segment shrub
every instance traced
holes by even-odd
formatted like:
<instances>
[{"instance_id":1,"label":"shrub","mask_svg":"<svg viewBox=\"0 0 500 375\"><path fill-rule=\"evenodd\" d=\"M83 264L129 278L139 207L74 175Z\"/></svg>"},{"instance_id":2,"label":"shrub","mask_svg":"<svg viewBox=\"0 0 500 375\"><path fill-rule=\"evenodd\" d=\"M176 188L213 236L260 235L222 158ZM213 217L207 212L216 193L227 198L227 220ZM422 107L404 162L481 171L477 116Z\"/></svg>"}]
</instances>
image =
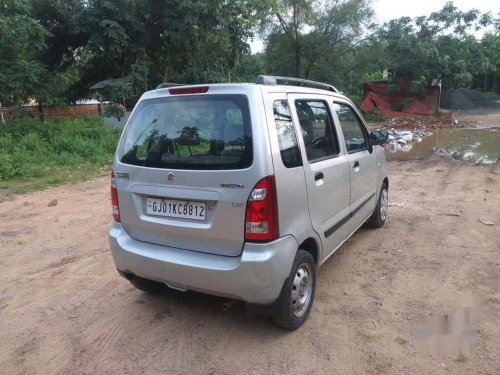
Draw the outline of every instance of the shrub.
<instances>
[{"instance_id":1,"label":"shrub","mask_svg":"<svg viewBox=\"0 0 500 375\"><path fill-rule=\"evenodd\" d=\"M104 165L111 162L120 132L119 130L109 130L102 117L89 117L72 120L55 120L44 122L33 120L14 120L0 126L0 148L2 152L0 156L0 180L5 180L14 177L30 178L39 176L54 168L71 167L82 165Z\"/></svg>"},{"instance_id":2,"label":"shrub","mask_svg":"<svg viewBox=\"0 0 500 375\"><path fill-rule=\"evenodd\" d=\"M0 179L7 179L12 177L16 174L15 173L13 165L11 156L10 155L4 154L0 154Z\"/></svg>"},{"instance_id":3,"label":"shrub","mask_svg":"<svg viewBox=\"0 0 500 375\"><path fill-rule=\"evenodd\" d=\"M500 101L500 93L489 91L491 92L484 92L483 94L487 96L491 99L495 101Z\"/></svg>"},{"instance_id":4,"label":"shrub","mask_svg":"<svg viewBox=\"0 0 500 375\"><path fill-rule=\"evenodd\" d=\"M363 118L364 116L365 121L370 122L381 122L383 119L379 112L379 109L373 109L373 110L366 112L363 113Z\"/></svg>"},{"instance_id":5,"label":"shrub","mask_svg":"<svg viewBox=\"0 0 500 375\"><path fill-rule=\"evenodd\" d=\"M466 88L470 87L473 81L473 76L471 73L467 72L462 72L454 75L453 79L454 79L456 87L462 88Z\"/></svg>"},{"instance_id":6,"label":"shrub","mask_svg":"<svg viewBox=\"0 0 500 375\"><path fill-rule=\"evenodd\" d=\"M362 93L358 94L359 93L354 93L349 95L349 99L355 104L355 106L359 108L363 100L363 95Z\"/></svg>"}]
</instances>

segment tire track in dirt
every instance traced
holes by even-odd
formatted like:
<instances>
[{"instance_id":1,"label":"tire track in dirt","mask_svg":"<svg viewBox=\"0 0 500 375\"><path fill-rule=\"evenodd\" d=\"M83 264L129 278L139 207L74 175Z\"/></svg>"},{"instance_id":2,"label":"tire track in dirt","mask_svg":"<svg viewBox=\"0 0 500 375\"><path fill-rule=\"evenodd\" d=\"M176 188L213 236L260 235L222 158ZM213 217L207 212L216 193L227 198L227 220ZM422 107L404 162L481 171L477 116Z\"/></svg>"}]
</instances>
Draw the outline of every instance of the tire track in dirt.
<instances>
[{"instance_id":1,"label":"tire track in dirt","mask_svg":"<svg viewBox=\"0 0 500 375\"><path fill-rule=\"evenodd\" d=\"M91 294L95 293L95 287L103 283L103 278L96 278L84 276L76 282L77 283L66 287L54 289L24 299L13 304L5 300L6 306L0 309L0 314L5 313L12 313L17 312L29 306L58 296L67 291L73 292L73 296L67 301L81 300L85 298L87 293ZM57 267L63 267L68 266L78 261L95 257L95 256L107 253L108 252L103 252L96 254L82 257L74 262L69 262ZM54 268L49 268L43 271L36 272L38 273L48 272ZM104 280L113 280L116 278L107 276ZM12 280L9 284L15 284L20 280ZM34 281L39 281L44 276L32 280ZM60 275L61 278L65 276Z\"/></svg>"},{"instance_id":2,"label":"tire track in dirt","mask_svg":"<svg viewBox=\"0 0 500 375\"><path fill-rule=\"evenodd\" d=\"M473 373L496 374L499 368L493 357L499 344L497 309L499 298L495 288L498 283L498 226L488 228L476 219L483 212L494 221L498 218L499 187L497 167L468 166L437 158L431 162L388 163L391 171L390 200L405 205L390 208L387 227L376 231L363 229L333 255L318 273L318 287L315 305L308 321L299 331L289 333L274 327L267 317L247 311L237 305L223 312L223 300L191 294L152 296L134 290L128 282L118 276L108 253L105 220L89 220L76 232L66 228L72 215L79 215L79 207L93 204L93 213L99 217L109 217L108 178L29 194L14 205L10 202L1 203L0 211L22 210L22 200L28 200L43 212L39 220L15 219L8 227L34 226L32 235L21 233L9 244L1 263L5 271L0 279L0 363L1 373L16 374L130 373L229 374L235 373L256 374L428 374L438 372L437 365L444 362L449 374L465 375ZM424 316L453 313L453 301L460 293L471 290L489 299L481 323L480 342L462 362L419 352L414 346L416 327ZM48 211L45 204L56 195L60 204ZM55 221L60 214L69 219L63 223ZM461 217L446 215L459 212Z\"/></svg>"},{"instance_id":3,"label":"tire track in dirt","mask_svg":"<svg viewBox=\"0 0 500 375\"><path fill-rule=\"evenodd\" d=\"M128 285L124 284L118 288L109 288L110 284L114 284L116 280L109 280L103 283L103 278L97 278L93 280L92 287L78 295L83 298L81 302L76 301L71 303L61 305L59 309L55 309L51 311L51 315L73 319L65 313L76 313L74 324L70 323L71 329L61 337L50 337L46 343L47 348L54 348L47 351L49 357L44 364L44 368L47 368L49 373L68 373L72 372L72 365L82 360L82 355L78 347L87 347L86 352L90 349L91 353L87 356L89 360L88 365L95 365L102 361L102 356L111 349L117 338L127 322L126 318L128 314L126 309L122 309L118 312L103 319L99 316L99 320L103 324L98 326L99 335L96 339L84 345L82 339L87 336L82 336L85 329L89 327L89 323L96 323L94 322L89 322L82 313L89 309L94 310L94 307L86 302L87 300L95 301L97 296L99 301L111 299L102 297L101 291L108 291L105 295L118 292L119 293L127 289ZM113 298L113 303L118 304L122 300L127 299L131 296L122 295L117 298ZM74 352L72 356L68 356L68 347ZM90 370L83 373L94 373L94 371ZM88 307L84 310L80 309L85 306ZM76 295L73 300L77 299ZM84 318L83 322L80 317Z\"/></svg>"},{"instance_id":4,"label":"tire track in dirt","mask_svg":"<svg viewBox=\"0 0 500 375\"><path fill-rule=\"evenodd\" d=\"M92 347L92 351L95 355L85 368L84 373L95 372L97 367L109 357L113 355L116 342L124 335L129 334L125 328L141 307L137 305L131 308L129 303L128 308L124 308L100 321L94 326L90 330L86 335L82 337L82 342L85 342ZM130 300L130 294L124 294L112 302L118 307L120 300ZM122 288L123 289L129 288L127 286Z\"/></svg>"},{"instance_id":5,"label":"tire track in dirt","mask_svg":"<svg viewBox=\"0 0 500 375\"><path fill-rule=\"evenodd\" d=\"M2 310L0 310L0 314L14 313L19 311L24 308L37 303L43 301L53 298L68 290L70 288L66 287L64 288L60 288L47 291L49 292L39 294L35 296L29 297L23 300L12 305L8 305ZM81 279L76 285L72 285L71 288L83 286L87 281L89 279Z\"/></svg>"},{"instance_id":6,"label":"tire track in dirt","mask_svg":"<svg viewBox=\"0 0 500 375\"><path fill-rule=\"evenodd\" d=\"M73 256L67 257L36 270L30 272L28 275L32 275L54 269L55 268L63 267L75 262L76 262L107 253L111 253L109 249L105 249L103 250L92 254L80 256Z\"/></svg>"}]
</instances>

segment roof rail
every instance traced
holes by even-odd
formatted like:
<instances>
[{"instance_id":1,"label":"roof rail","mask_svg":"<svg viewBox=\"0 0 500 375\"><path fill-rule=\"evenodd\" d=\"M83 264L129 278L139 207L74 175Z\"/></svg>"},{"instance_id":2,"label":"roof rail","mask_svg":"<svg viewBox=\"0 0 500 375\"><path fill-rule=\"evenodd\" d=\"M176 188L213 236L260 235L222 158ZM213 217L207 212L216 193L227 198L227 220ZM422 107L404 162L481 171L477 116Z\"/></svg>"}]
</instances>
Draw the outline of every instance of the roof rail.
<instances>
[{"instance_id":1,"label":"roof rail","mask_svg":"<svg viewBox=\"0 0 500 375\"><path fill-rule=\"evenodd\" d=\"M186 84L172 83L160 83L156 88L156 89L169 88L171 87L182 86Z\"/></svg>"},{"instance_id":2,"label":"roof rail","mask_svg":"<svg viewBox=\"0 0 500 375\"><path fill-rule=\"evenodd\" d=\"M290 77L275 76L263 75L259 75L256 82L257 84L268 85L283 85L298 86L316 88L331 91L336 93L340 92L334 86L327 84L315 81Z\"/></svg>"}]
</instances>

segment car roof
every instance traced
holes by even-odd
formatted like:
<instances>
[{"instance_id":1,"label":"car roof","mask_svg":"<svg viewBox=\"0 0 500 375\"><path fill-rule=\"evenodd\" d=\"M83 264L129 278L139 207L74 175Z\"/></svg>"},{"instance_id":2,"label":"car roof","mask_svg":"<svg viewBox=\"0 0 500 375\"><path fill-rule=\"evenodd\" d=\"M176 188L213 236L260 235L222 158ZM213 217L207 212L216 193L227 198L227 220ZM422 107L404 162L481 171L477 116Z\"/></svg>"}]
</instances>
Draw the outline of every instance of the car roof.
<instances>
[{"instance_id":1,"label":"car roof","mask_svg":"<svg viewBox=\"0 0 500 375\"><path fill-rule=\"evenodd\" d=\"M300 86L286 85L267 85L252 83L212 83L210 84L184 85L173 86L166 88L159 88L145 92L141 97L141 100L172 96L171 95L169 89L186 89L208 87L206 94L229 93L233 90L236 92L241 93L246 91L250 92L256 90L267 93L308 94L323 95L350 100L340 92L335 92L323 89ZM183 94L186 95L203 95L206 93L196 93L194 94Z\"/></svg>"}]
</instances>

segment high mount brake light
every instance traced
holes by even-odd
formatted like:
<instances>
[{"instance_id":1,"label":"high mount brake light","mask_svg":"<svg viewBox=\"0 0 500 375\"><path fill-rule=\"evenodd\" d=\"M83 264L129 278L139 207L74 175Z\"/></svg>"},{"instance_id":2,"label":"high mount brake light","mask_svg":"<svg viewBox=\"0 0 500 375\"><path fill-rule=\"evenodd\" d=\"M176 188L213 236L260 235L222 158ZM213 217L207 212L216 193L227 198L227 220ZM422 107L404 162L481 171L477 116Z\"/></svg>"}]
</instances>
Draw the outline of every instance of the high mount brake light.
<instances>
[{"instance_id":1,"label":"high mount brake light","mask_svg":"<svg viewBox=\"0 0 500 375\"><path fill-rule=\"evenodd\" d=\"M200 93L204 93L208 92L209 88L208 86L201 86L199 87L188 87L182 88L184 87L176 88L170 88L168 92L172 95L193 94Z\"/></svg>"},{"instance_id":2,"label":"high mount brake light","mask_svg":"<svg viewBox=\"0 0 500 375\"><path fill-rule=\"evenodd\" d=\"M121 222L119 207L118 196L116 184L116 180L114 172L112 170L111 179L111 197L112 207L113 219L117 222Z\"/></svg>"},{"instance_id":3,"label":"high mount brake light","mask_svg":"<svg viewBox=\"0 0 500 375\"><path fill-rule=\"evenodd\" d=\"M259 181L252 190L247 202L245 220L245 241L270 241L278 238L279 234L278 211L276 191L275 176L268 176Z\"/></svg>"}]
</instances>

